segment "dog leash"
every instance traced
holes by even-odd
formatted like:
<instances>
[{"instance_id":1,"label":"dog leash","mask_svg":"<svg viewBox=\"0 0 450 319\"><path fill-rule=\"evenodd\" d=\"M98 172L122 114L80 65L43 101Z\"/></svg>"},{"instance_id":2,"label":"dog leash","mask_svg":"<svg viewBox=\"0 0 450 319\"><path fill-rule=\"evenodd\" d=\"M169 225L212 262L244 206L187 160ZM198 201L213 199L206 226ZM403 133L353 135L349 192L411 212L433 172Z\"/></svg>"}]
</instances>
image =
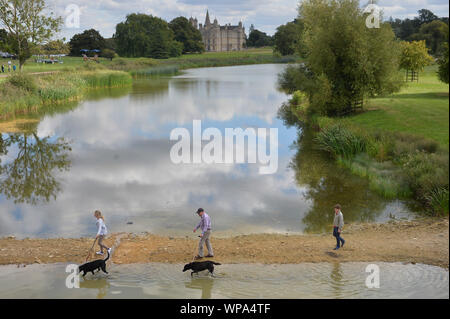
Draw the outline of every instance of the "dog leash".
<instances>
[{"instance_id":1,"label":"dog leash","mask_svg":"<svg viewBox=\"0 0 450 319\"><path fill-rule=\"evenodd\" d=\"M192 263L195 259L197 252L197 243L194 247L194 251L193 258L191 262ZM196 236L200 238L202 237L200 236Z\"/></svg>"},{"instance_id":2,"label":"dog leash","mask_svg":"<svg viewBox=\"0 0 450 319\"><path fill-rule=\"evenodd\" d=\"M93 248L94 248L94 246L97 240L97 239L96 237L92 246L89 251L85 261L86 263L89 258Z\"/></svg>"}]
</instances>

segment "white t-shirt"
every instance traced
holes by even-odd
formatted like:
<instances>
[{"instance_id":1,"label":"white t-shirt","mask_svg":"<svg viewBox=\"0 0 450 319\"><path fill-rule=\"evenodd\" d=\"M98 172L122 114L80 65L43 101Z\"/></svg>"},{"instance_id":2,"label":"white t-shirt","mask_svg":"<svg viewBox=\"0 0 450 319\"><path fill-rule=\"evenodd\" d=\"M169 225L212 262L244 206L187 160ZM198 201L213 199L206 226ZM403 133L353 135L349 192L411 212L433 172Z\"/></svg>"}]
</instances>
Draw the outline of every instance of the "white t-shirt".
<instances>
[{"instance_id":1,"label":"white t-shirt","mask_svg":"<svg viewBox=\"0 0 450 319\"><path fill-rule=\"evenodd\" d=\"M107 229L105 224L102 218L98 218L96 224L98 228L97 236L98 235L106 235L107 233Z\"/></svg>"}]
</instances>

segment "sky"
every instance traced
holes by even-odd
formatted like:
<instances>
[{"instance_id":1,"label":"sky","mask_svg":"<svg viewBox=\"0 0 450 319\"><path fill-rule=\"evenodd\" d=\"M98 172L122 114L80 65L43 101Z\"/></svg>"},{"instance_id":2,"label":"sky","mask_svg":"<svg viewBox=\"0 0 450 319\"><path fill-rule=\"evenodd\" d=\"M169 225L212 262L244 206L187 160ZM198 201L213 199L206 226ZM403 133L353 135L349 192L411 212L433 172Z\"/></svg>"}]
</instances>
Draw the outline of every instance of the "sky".
<instances>
[{"instance_id":1,"label":"sky","mask_svg":"<svg viewBox=\"0 0 450 319\"><path fill-rule=\"evenodd\" d=\"M75 34L91 28L98 30L106 39L114 34L116 24L124 21L127 14L134 13L145 13L160 17L168 21L178 16L197 17L200 23L204 22L206 12L208 8L212 20L217 17L219 24L236 24L242 20L247 34L251 23L257 29L272 35L278 26L292 20L296 17L299 0L94 0L47 0L48 8L72 23L76 20L69 19L66 10L71 5L79 9L79 27L71 23L65 25L57 38L65 37L68 41ZM430 10L439 16L448 16L449 6L448 0L378 0L378 5L382 7L385 17L403 18L416 16L418 10L425 8ZM364 6L369 0L362 0L360 5Z\"/></svg>"}]
</instances>

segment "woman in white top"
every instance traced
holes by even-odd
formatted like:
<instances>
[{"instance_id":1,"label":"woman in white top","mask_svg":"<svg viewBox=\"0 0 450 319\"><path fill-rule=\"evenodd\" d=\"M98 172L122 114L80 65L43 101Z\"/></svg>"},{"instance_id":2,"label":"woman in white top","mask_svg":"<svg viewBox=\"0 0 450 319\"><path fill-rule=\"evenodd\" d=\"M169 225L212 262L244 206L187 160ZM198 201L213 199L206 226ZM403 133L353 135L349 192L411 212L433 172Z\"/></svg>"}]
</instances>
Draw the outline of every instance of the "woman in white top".
<instances>
[{"instance_id":1,"label":"woman in white top","mask_svg":"<svg viewBox=\"0 0 450 319\"><path fill-rule=\"evenodd\" d=\"M106 226L104 222L104 218L99 210L94 211L94 215L97 219L97 220L96 224L98 229L96 237L97 240L98 238L98 243L100 247L100 251L96 252L97 255L103 255L103 249L106 249L110 254L111 248L109 248L103 244L103 240L107 234L107 230Z\"/></svg>"}]
</instances>

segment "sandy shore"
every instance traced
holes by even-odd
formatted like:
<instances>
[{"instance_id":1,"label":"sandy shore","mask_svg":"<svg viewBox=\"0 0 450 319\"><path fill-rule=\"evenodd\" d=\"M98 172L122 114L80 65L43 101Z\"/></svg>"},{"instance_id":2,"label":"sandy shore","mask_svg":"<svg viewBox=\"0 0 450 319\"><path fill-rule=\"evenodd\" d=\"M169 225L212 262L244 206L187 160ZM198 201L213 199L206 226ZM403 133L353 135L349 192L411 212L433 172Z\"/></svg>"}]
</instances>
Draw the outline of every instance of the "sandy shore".
<instances>
[{"instance_id":1,"label":"sandy shore","mask_svg":"<svg viewBox=\"0 0 450 319\"><path fill-rule=\"evenodd\" d=\"M373 262L380 261L391 262L422 263L449 268L449 224L447 219L424 219L412 221L398 221L385 224L353 224L346 226L342 235L346 241L346 246L337 251L332 251L336 241L330 234L306 235L255 234L225 238L211 238L215 253L215 261L223 263L277 263L330 262ZM157 262L170 263L186 263L191 261L198 241L193 234L187 238L157 236L150 234L139 235L123 233L110 235L105 241L107 245L114 246L112 261L117 264ZM67 239L30 239L0 238L0 264L21 264L67 262L83 263L93 242L93 238ZM92 254L91 260L96 257Z\"/></svg>"}]
</instances>

